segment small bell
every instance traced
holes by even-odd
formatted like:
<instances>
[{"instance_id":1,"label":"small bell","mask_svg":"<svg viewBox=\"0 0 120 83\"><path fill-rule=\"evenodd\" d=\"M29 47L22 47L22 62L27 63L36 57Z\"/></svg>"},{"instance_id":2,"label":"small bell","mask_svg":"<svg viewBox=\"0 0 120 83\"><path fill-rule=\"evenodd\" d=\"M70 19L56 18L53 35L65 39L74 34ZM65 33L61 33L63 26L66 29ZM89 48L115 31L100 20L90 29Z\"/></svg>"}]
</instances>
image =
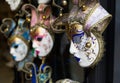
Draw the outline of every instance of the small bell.
<instances>
[{"instance_id":1,"label":"small bell","mask_svg":"<svg viewBox=\"0 0 120 83\"><path fill-rule=\"evenodd\" d=\"M67 5L67 1L65 0L62 1L63 6L66 6Z\"/></svg>"},{"instance_id":2,"label":"small bell","mask_svg":"<svg viewBox=\"0 0 120 83\"><path fill-rule=\"evenodd\" d=\"M91 43L89 42L87 42L86 45L87 48L90 48L91 47Z\"/></svg>"},{"instance_id":3,"label":"small bell","mask_svg":"<svg viewBox=\"0 0 120 83\"><path fill-rule=\"evenodd\" d=\"M32 73L30 73L30 77L32 77Z\"/></svg>"},{"instance_id":4,"label":"small bell","mask_svg":"<svg viewBox=\"0 0 120 83\"><path fill-rule=\"evenodd\" d=\"M63 14L62 13L62 9L60 9L60 14L58 15L62 16Z\"/></svg>"},{"instance_id":5,"label":"small bell","mask_svg":"<svg viewBox=\"0 0 120 83\"><path fill-rule=\"evenodd\" d=\"M45 21L46 17L44 14L42 17Z\"/></svg>"},{"instance_id":6,"label":"small bell","mask_svg":"<svg viewBox=\"0 0 120 83\"><path fill-rule=\"evenodd\" d=\"M30 22L30 18L26 18L26 21Z\"/></svg>"},{"instance_id":7,"label":"small bell","mask_svg":"<svg viewBox=\"0 0 120 83\"><path fill-rule=\"evenodd\" d=\"M87 8L84 4L82 7L82 11L85 11Z\"/></svg>"}]
</instances>

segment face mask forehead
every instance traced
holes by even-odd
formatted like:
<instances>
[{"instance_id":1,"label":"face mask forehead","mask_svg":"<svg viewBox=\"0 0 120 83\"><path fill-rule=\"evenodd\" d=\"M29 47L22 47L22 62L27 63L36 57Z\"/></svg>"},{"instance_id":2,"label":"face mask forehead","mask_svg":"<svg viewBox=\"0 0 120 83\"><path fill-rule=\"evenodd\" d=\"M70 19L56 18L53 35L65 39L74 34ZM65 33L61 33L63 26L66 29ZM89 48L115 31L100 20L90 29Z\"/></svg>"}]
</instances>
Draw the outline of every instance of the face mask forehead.
<instances>
[{"instance_id":1,"label":"face mask forehead","mask_svg":"<svg viewBox=\"0 0 120 83\"><path fill-rule=\"evenodd\" d=\"M12 36L8 39L8 45L10 46L14 43L16 43L20 41L22 41L29 49L29 41L25 40L22 36L16 35Z\"/></svg>"}]
</instances>

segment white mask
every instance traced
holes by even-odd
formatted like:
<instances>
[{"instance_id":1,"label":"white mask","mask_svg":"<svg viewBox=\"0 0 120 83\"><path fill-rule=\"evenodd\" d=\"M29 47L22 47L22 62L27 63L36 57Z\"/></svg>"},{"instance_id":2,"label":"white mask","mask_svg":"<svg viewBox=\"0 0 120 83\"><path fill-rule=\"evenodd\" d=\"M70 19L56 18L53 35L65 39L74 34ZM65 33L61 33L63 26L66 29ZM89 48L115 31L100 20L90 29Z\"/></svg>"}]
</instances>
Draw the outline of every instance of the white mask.
<instances>
[{"instance_id":1,"label":"white mask","mask_svg":"<svg viewBox=\"0 0 120 83\"><path fill-rule=\"evenodd\" d=\"M37 56L37 54L40 58L48 55L52 49L53 45L53 41L52 37L48 31L44 28L40 27L39 27L35 30L38 31L34 33L35 37L34 35L32 42L34 43L32 45L34 49L34 56Z\"/></svg>"},{"instance_id":2,"label":"white mask","mask_svg":"<svg viewBox=\"0 0 120 83\"><path fill-rule=\"evenodd\" d=\"M84 35L81 37L77 36L76 38L73 37L74 40L71 41L70 49L70 53L74 55L76 59L79 63L80 66L83 67L88 67L91 66L95 61L97 57L98 59L99 49L100 51L99 47L100 49L99 44L99 43L94 34L92 32L90 37L88 37L85 32ZM78 44L78 40L79 38L79 42Z\"/></svg>"},{"instance_id":3,"label":"white mask","mask_svg":"<svg viewBox=\"0 0 120 83\"><path fill-rule=\"evenodd\" d=\"M21 3L21 0L5 0L10 6L11 10L13 11L17 9Z\"/></svg>"},{"instance_id":4,"label":"white mask","mask_svg":"<svg viewBox=\"0 0 120 83\"><path fill-rule=\"evenodd\" d=\"M22 61L27 55L28 51L28 47L26 43L21 39L19 38L15 38L13 42L11 43L10 48L10 53L13 57L15 61Z\"/></svg>"}]
</instances>

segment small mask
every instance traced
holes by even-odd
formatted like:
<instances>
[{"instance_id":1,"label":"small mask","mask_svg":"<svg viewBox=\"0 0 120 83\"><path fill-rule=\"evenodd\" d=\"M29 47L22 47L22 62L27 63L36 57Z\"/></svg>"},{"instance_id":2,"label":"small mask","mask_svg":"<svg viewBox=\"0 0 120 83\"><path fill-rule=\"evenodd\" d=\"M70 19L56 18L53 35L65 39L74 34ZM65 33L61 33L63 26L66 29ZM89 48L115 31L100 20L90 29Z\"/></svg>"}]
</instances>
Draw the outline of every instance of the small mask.
<instances>
[{"instance_id":1,"label":"small mask","mask_svg":"<svg viewBox=\"0 0 120 83\"><path fill-rule=\"evenodd\" d=\"M43 27L45 26L35 26L35 30L33 30L31 34L32 38L32 42L33 42L32 46L34 49L34 56L39 56L40 58L48 55L52 49L53 47L53 41L54 43L52 36L48 31L48 30Z\"/></svg>"},{"instance_id":2,"label":"small mask","mask_svg":"<svg viewBox=\"0 0 120 83\"><path fill-rule=\"evenodd\" d=\"M28 31L27 27L23 26L23 25L25 21L24 19L19 19L18 21L18 25L17 26L12 33L9 39L8 38L8 43L10 47L10 52L13 57L14 60L17 61L21 61L27 56L29 48L29 40L30 42L29 29Z\"/></svg>"}]
</instances>

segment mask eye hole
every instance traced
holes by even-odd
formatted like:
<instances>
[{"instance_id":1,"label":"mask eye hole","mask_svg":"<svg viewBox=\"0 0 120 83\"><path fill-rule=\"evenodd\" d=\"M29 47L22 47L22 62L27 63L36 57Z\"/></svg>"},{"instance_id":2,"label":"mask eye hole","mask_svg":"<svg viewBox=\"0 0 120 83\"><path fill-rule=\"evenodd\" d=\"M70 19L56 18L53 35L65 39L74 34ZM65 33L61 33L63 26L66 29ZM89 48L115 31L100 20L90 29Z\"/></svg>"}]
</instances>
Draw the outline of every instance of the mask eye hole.
<instances>
[{"instance_id":1,"label":"mask eye hole","mask_svg":"<svg viewBox=\"0 0 120 83\"><path fill-rule=\"evenodd\" d=\"M37 41L41 41L42 39L43 38L39 37L38 36Z\"/></svg>"},{"instance_id":2,"label":"mask eye hole","mask_svg":"<svg viewBox=\"0 0 120 83\"><path fill-rule=\"evenodd\" d=\"M15 45L14 48L17 49L18 47L18 45Z\"/></svg>"}]
</instances>

